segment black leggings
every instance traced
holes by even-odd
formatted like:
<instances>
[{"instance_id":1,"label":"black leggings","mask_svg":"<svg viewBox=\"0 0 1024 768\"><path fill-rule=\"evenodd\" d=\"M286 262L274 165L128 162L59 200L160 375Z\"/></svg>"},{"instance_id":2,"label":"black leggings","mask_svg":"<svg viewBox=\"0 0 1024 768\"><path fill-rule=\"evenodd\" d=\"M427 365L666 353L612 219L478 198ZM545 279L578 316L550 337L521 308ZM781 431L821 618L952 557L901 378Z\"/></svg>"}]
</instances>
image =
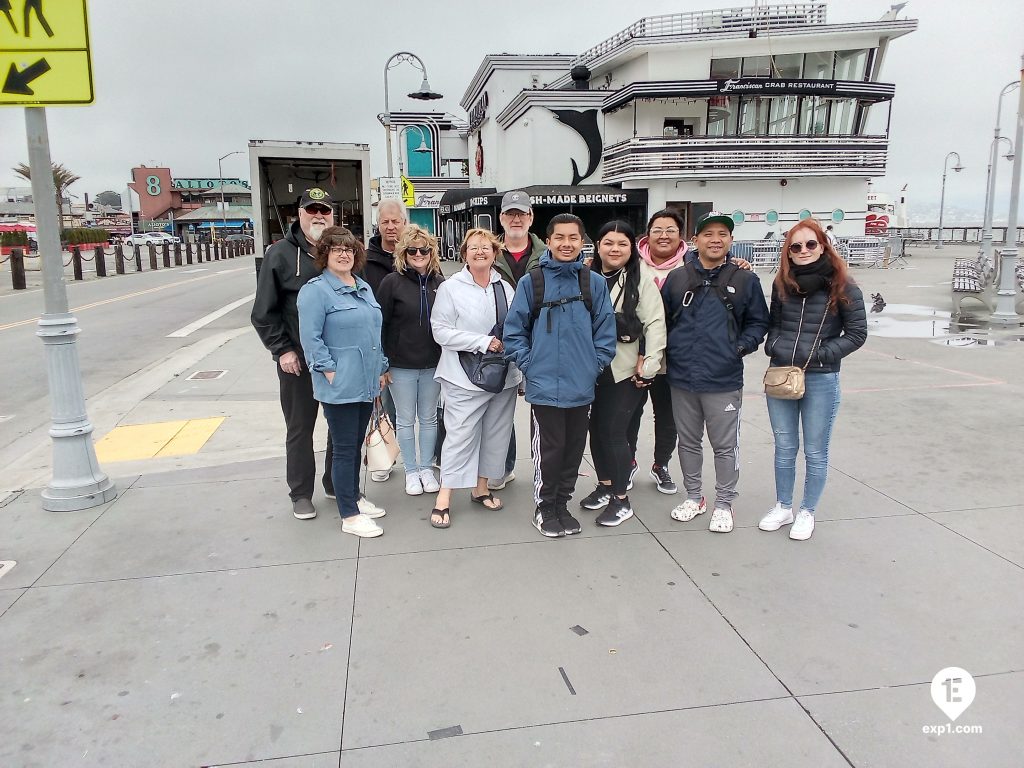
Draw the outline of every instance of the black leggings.
<instances>
[{"instance_id":1,"label":"black leggings","mask_svg":"<svg viewBox=\"0 0 1024 768\"><path fill-rule=\"evenodd\" d=\"M655 438L654 455L654 463L663 467L668 466L672 453L676 446L677 438L672 408L672 402L669 383L666 375L660 374L654 378L649 390L641 390L641 401L632 418L629 429L629 440L632 454L631 458L635 458L644 405L649 391L654 417L654 434Z\"/></svg>"},{"instance_id":2,"label":"black leggings","mask_svg":"<svg viewBox=\"0 0 1024 768\"><path fill-rule=\"evenodd\" d=\"M634 414L642 404L643 390L637 388L630 378L617 383L613 381L610 369L606 369L597 380L589 427L591 454L599 480L611 480L611 491L618 496L626 495L631 466L632 454L629 438L629 428Z\"/></svg>"}]
</instances>

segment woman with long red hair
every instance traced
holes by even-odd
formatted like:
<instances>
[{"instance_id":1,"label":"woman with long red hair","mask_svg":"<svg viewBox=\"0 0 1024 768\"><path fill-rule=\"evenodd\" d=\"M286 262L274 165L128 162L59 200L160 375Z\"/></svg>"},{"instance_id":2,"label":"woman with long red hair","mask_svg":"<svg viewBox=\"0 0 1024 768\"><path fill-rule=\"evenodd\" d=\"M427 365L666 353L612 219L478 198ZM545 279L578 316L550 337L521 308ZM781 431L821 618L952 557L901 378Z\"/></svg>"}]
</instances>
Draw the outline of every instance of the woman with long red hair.
<instances>
[{"instance_id":1,"label":"woman with long red hair","mask_svg":"<svg viewBox=\"0 0 1024 768\"><path fill-rule=\"evenodd\" d=\"M867 336L866 316L862 293L849 274L845 261L838 255L818 221L807 219L791 229L784 240L779 270L772 288L769 330L765 350L773 366L799 366L805 368L805 393L801 399L789 400L767 396L767 405L775 441L774 463L777 503L759 522L759 529L770 532L791 524L790 539L807 540L814 529L814 513L825 487L831 434L840 401L840 360L863 345ZM802 425L806 469L803 495L798 514L793 513L796 462Z\"/></svg>"}]
</instances>

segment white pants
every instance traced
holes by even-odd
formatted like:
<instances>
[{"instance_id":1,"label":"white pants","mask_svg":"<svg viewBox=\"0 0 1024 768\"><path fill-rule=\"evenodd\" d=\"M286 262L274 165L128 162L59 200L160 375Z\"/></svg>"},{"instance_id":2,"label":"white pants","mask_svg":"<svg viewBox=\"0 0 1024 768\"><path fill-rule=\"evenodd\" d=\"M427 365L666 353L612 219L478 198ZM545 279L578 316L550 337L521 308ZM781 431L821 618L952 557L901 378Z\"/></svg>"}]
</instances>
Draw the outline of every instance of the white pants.
<instances>
[{"instance_id":1,"label":"white pants","mask_svg":"<svg viewBox=\"0 0 1024 768\"><path fill-rule=\"evenodd\" d=\"M517 396L517 387L510 387L497 394L479 391L471 391L442 380L441 385L444 404L444 423L446 432L441 454L441 485L447 489L475 488L479 477L494 479L504 477L505 463L512 428Z\"/></svg>"}]
</instances>

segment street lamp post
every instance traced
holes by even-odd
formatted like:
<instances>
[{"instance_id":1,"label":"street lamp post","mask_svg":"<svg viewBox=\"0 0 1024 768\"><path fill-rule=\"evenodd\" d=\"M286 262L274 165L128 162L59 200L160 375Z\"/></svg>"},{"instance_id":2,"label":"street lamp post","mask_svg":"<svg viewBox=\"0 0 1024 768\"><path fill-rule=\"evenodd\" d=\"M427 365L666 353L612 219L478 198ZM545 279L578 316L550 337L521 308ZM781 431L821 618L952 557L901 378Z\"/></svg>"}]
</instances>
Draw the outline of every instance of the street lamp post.
<instances>
[{"instance_id":1,"label":"street lamp post","mask_svg":"<svg viewBox=\"0 0 1024 768\"><path fill-rule=\"evenodd\" d=\"M218 158L218 167L220 190L220 198L222 217L222 229L226 229L227 222L226 215L226 207L224 191L224 183L222 167L222 160L234 154L243 154L242 150L230 152Z\"/></svg>"},{"instance_id":2,"label":"street lamp post","mask_svg":"<svg viewBox=\"0 0 1024 768\"><path fill-rule=\"evenodd\" d=\"M963 170L960 157L956 151L948 153L944 161L944 169L942 177L942 183L940 201L940 212L938 232L938 242L935 248L942 249L944 208L944 200L946 181L948 169L948 162L951 157L956 157L956 164L953 169L956 173Z\"/></svg>"},{"instance_id":3,"label":"street lamp post","mask_svg":"<svg viewBox=\"0 0 1024 768\"><path fill-rule=\"evenodd\" d=\"M1014 155L1010 194L1010 209L1008 219L1006 244L1001 253L1001 265L999 286L996 297L996 307L990 318L991 323L1008 326L1019 324L1020 318L1016 311L1015 304L1016 297L1015 270L1018 252L1017 243L1017 232L1022 166L1022 142L1024 142L1024 54L1021 58L1021 78L1014 144L1017 150Z\"/></svg>"},{"instance_id":4,"label":"street lamp post","mask_svg":"<svg viewBox=\"0 0 1024 768\"><path fill-rule=\"evenodd\" d=\"M994 136L990 150L990 156L986 186L986 196L981 251L981 262L987 262L991 259L993 236L992 232L993 220L993 214L997 169L999 141L1010 141L1000 135L1002 97L1015 88L1020 86L1018 81L1011 81L1001 90L997 104L997 116L994 131ZM1011 160L1013 159L1013 144L1010 142L1010 149L1006 157Z\"/></svg>"},{"instance_id":5,"label":"street lamp post","mask_svg":"<svg viewBox=\"0 0 1024 768\"><path fill-rule=\"evenodd\" d=\"M399 129L398 134L399 143L401 146L401 137L403 132L410 130L414 130L419 134L421 141L420 146L412 151L419 154L428 154L434 151L432 148L427 146L425 139L425 133L419 125L414 124L410 124ZM403 153L399 147L399 169L400 175L404 175L404 171L402 157Z\"/></svg>"},{"instance_id":6,"label":"street lamp post","mask_svg":"<svg viewBox=\"0 0 1024 768\"><path fill-rule=\"evenodd\" d=\"M391 116L389 100L389 93L388 74L391 69L404 62L408 62L423 73L423 79L419 90L408 94L409 98L420 100L434 100L442 98L442 94L433 92L430 87L425 66L420 58L411 52L403 51L393 54L387 61L384 68L385 121L386 139L387 165L389 178L393 175L393 165L391 135Z\"/></svg>"}]
</instances>

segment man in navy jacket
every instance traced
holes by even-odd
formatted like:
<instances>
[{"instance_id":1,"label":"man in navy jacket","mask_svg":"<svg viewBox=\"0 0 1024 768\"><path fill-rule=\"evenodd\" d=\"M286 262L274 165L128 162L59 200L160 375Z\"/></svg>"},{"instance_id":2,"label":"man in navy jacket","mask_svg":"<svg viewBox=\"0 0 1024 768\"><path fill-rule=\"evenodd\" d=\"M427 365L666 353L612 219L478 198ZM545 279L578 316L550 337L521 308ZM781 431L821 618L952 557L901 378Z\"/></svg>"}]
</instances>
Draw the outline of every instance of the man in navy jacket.
<instances>
[{"instance_id":1,"label":"man in navy jacket","mask_svg":"<svg viewBox=\"0 0 1024 768\"><path fill-rule=\"evenodd\" d=\"M531 405L533 458L535 467L535 526L544 536L557 537L580 532L580 523L567 511L588 436L589 414L597 378L616 353L616 325L605 278L584 269L580 256L585 237L582 220L570 213L554 216L547 226L547 248L540 260L544 289L541 307L534 307L534 274L528 273L520 280L505 321L503 339L505 355L526 377L525 398ZM581 280L589 280L590 307L584 299Z\"/></svg>"},{"instance_id":2,"label":"man in navy jacket","mask_svg":"<svg viewBox=\"0 0 1024 768\"><path fill-rule=\"evenodd\" d=\"M706 510L701 483L704 427L715 454L716 496L709 531L726 533L733 529L733 505L739 474L738 444L743 393L743 357L755 351L763 341L769 326L769 313L759 279L752 271L740 270L728 260L734 222L730 215L713 211L700 218L696 225L697 259L670 273L662 289L668 333L666 356L674 419L679 440L679 457L687 498L671 512L672 519L687 522Z\"/></svg>"}]
</instances>

